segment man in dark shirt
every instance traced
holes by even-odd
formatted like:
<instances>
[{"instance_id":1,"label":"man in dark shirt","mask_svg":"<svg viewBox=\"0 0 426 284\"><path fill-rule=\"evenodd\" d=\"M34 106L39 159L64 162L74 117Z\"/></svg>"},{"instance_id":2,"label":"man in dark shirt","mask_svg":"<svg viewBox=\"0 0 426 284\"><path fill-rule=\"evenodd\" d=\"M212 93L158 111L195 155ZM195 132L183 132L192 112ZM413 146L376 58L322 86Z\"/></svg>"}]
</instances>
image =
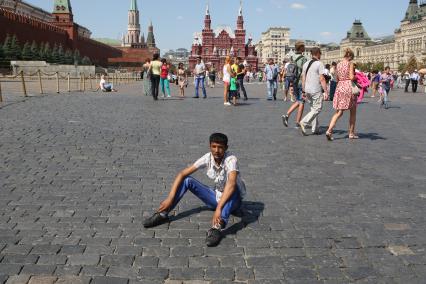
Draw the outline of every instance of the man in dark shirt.
<instances>
[{"instance_id":1,"label":"man in dark shirt","mask_svg":"<svg viewBox=\"0 0 426 284\"><path fill-rule=\"evenodd\" d=\"M242 90L244 96L244 100L248 100L247 94L246 90L244 86L244 79L246 72L244 64L243 65L242 60L239 56L238 58L237 56L235 64L239 65L238 66L237 74L238 90L238 94L240 94L240 90Z\"/></svg>"}]
</instances>

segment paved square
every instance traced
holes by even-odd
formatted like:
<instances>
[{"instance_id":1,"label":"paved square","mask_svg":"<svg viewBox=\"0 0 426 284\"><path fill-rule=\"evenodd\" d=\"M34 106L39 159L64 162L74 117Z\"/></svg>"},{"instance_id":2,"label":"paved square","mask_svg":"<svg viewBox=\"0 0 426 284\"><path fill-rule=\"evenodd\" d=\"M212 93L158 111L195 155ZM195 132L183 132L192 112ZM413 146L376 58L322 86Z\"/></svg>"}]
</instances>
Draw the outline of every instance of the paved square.
<instances>
[{"instance_id":1,"label":"paved square","mask_svg":"<svg viewBox=\"0 0 426 284\"><path fill-rule=\"evenodd\" d=\"M220 88L209 90L209 99L161 100L155 104L150 97L142 97L139 84L122 86L117 94L74 93L37 97L7 105L0 110L0 283L183 283L226 283L230 282L255 283L424 283L426 275L426 133L424 125L426 118L426 94L391 93L392 109L382 111L375 100L368 98L359 108L357 126L361 139L357 141L346 140L347 115L338 123L335 142L329 144L323 136L302 137L296 129L283 127L280 116L289 104L281 101L266 102L265 85L251 84L247 88L252 99L242 106L224 108ZM208 151L208 135L215 131L222 131L230 137L230 150L238 155L243 176L249 192L244 205L244 216L233 218L222 243L216 248L205 248L204 241L212 213L189 193L175 212L174 222L149 230L142 228L143 217L148 216L166 195L176 173ZM331 105L327 102L319 120L324 127L331 118ZM193 96L189 87L186 96Z\"/></svg>"}]
</instances>

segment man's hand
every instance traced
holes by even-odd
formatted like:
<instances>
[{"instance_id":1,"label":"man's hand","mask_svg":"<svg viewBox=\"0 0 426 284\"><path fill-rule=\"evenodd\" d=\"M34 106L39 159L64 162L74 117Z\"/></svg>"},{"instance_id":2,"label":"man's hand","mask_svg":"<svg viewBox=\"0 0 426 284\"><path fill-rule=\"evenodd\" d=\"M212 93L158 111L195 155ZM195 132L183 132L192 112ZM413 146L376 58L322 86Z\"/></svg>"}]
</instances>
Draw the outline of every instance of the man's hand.
<instances>
[{"instance_id":1,"label":"man's hand","mask_svg":"<svg viewBox=\"0 0 426 284\"><path fill-rule=\"evenodd\" d=\"M325 101L326 99L326 102L329 98L328 92L324 92L323 97Z\"/></svg>"},{"instance_id":2,"label":"man's hand","mask_svg":"<svg viewBox=\"0 0 426 284\"><path fill-rule=\"evenodd\" d=\"M173 203L173 199L169 197L166 199L162 202L161 202L160 206L158 210L158 212L164 212L168 211L170 207L171 207Z\"/></svg>"},{"instance_id":3,"label":"man's hand","mask_svg":"<svg viewBox=\"0 0 426 284\"><path fill-rule=\"evenodd\" d=\"M221 216L221 209L218 207L215 211L214 215L213 213L212 226L215 227L216 227L216 226L221 224L222 221Z\"/></svg>"}]
</instances>

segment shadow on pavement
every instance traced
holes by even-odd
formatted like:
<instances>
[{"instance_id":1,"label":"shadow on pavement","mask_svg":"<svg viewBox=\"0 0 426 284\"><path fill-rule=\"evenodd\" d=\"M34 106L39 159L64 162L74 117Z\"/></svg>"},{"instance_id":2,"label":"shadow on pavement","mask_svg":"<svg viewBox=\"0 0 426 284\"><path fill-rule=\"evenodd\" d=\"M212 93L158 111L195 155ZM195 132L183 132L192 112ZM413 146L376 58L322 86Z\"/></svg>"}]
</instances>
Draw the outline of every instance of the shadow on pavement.
<instances>
[{"instance_id":1,"label":"shadow on pavement","mask_svg":"<svg viewBox=\"0 0 426 284\"><path fill-rule=\"evenodd\" d=\"M243 201L241 209L233 215L241 218L240 222L236 223L229 227L223 231L224 238L228 235L234 235L239 231L243 229L248 225L257 221L262 213L264 209L264 203L260 202Z\"/></svg>"}]
</instances>

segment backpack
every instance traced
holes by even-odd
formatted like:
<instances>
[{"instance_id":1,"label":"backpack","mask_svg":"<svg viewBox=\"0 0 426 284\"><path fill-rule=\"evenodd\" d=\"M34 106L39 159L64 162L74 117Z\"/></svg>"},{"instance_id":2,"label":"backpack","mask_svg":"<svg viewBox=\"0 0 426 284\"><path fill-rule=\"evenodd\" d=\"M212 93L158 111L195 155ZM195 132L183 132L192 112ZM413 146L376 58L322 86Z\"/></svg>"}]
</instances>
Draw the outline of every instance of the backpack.
<instances>
[{"instance_id":1,"label":"backpack","mask_svg":"<svg viewBox=\"0 0 426 284\"><path fill-rule=\"evenodd\" d=\"M296 77L297 73L297 68L296 64L292 63L289 63L286 69L286 73L285 77L288 78L292 79L293 81Z\"/></svg>"},{"instance_id":2,"label":"backpack","mask_svg":"<svg viewBox=\"0 0 426 284\"><path fill-rule=\"evenodd\" d=\"M296 86L299 82L302 74L303 68L303 66L306 61L304 63L303 59L307 60L306 59L303 55L300 55L294 62L297 68L296 69L295 84ZM301 63L299 66L298 62L301 61Z\"/></svg>"},{"instance_id":3,"label":"backpack","mask_svg":"<svg viewBox=\"0 0 426 284\"><path fill-rule=\"evenodd\" d=\"M279 68L276 68L275 64L274 67L270 67L272 72L273 72L273 79L274 81L277 80L279 74L278 69Z\"/></svg>"}]
</instances>

